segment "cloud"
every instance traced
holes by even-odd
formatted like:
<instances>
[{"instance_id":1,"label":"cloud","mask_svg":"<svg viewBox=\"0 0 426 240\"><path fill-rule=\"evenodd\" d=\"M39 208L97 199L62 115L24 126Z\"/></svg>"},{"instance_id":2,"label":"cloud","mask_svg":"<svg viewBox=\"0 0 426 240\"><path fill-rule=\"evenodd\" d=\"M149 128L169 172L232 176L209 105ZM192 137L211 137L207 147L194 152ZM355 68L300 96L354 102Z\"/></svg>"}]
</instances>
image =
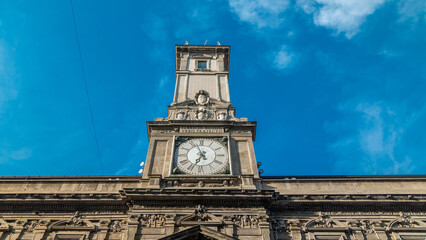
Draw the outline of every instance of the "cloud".
<instances>
[{"instance_id":1,"label":"cloud","mask_svg":"<svg viewBox=\"0 0 426 240\"><path fill-rule=\"evenodd\" d=\"M313 14L315 25L333 29L338 34L343 32L347 38L353 37L359 30L360 25L364 22L367 16L371 14L383 4L386 0L297 0L297 4L308 14Z\"/></svg>"},{"instance_id":2,"label":"cloud","mask_svg":"<svg viewBox=\"0 0 426 240\"><path fill-rule=\"evenodd\" d=\"M24 147L17 150L13 150L1 149L0 152L0 163L11 162L9 161L18 160L23 160L28 158L31 157L32 153L32 150L28 148Z\"/></svg>"},{"instance_id":3,"label":"cloud","mask_svg":"<svg viewBox=\"0 0 426 240\"><path fill-rule=\"evenodd\" d=\"M274 53L274 66L278 69L284 69L289 67L294 64L294 63L297 59L297 56L293 53L288 50L289 49L288 46L284 45L285 46L282 46L280 50Z\"/></svg>"},{"instance_id":4,"label":"cloud","mask_svg":"<svg viewBox=\"0 0 426 240\"><path fill-rule=\"evenodd\" d=\"M426 1L412 0L404 0L406 1L402 1L398 2L398 12L400 15L400 21L412 20L415 23L419 22L419 20L423 19L423 21L426 21Z\"/></svg>"},{"instance_id":5,"label":"cloud","mask_svg":"<svg viewBox=\"0 0 426 240\"><path fill-rule=\"evenodd\" d=\"M261 0L257 1L245 0L230 0L229 3L232 11L236 13L240 20L248 22L254 25L258 28L268 27L275 28L279 26L284 20L282 13L288 8L289 4L289 0Z\"/></svg>"},{"instance_id":6,"label":"cloud","mask_svg":"<svg viewBox=\"0 0 426 240\"><path fill-rule=\"evenodd\" d=\"M399 118L397 113L383 102L362 102L355 105L355 101L340 105L338 110L345 116L340 121L325 125L326 131L339 133L339 137L334 143L330 144L329 149L336 158L335 166L335 171L356 174L393 174L410 173L415 167L412 163L412 159L407 154L401 141L404 136L405 130L409 127L412 122Z\"/></svg>"},{"instance_id":7,"label":"cloud","mask_svg":"<svg viewBox=\"0 0 426 240\"><path fill-rule=\"evenodd\" d=\"M312 14L315 25L328 28L334 30L336 34L344 33L347 38L353 37L359 30L360 26L365 20L367 16L375 12L375 10L382 6L386 0L296 0L295 6L302 9L306 14ZM289 0L263 0L259 1L241 0L229 0L229 4L233 12L237 14L239 20L250 23L259 28L269 27L276 28L280 27L285 18L285 11L293 8Z\"/></svg>"}]
</instances>

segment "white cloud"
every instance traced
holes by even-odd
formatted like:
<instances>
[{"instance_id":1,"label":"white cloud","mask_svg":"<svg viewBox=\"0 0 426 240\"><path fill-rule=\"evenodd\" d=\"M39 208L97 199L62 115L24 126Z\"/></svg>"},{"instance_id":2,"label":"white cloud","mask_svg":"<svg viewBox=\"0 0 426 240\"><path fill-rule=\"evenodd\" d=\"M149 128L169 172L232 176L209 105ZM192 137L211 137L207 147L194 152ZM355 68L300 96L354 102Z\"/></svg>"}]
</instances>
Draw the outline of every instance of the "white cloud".
<instances>
[{"instance_id":1,"label":"white cloud","mask_svg":"<svg viewBox=\"0 0 426 240\"><path fill-rule=\"evenodd\" d=\"M274 63L276 68L279 69L283 69L288 68L291 64L295 62L296 58L296 55L288 50L288 47L284 45L281 49L280 51L274 53Z\"/></svg>"},{"instance_id":2,"label":"white cloud","mask_svg":"<svg viewBox=\"0 0 426 240\"><path fill-rule=\"evenodd\" d=\"M406 1L402 1L398 2L398 12L400 15L400 21L411 20L416 23L421 19L425 20L426 22L426 1L418 0L404 0Z\"/></svg>"},{"instance_id":3,"label":"white cloud","mask_svg":"<svg viewBox=\"0 0 426 240\"><path fill-rule=\"evenodd\" d=\"M314 22L317 26L321 26L335 30L338 33L344 32L347 38L353 37L359 30L360 25L364 22L367 16L371 14L385 2L385 0L297 0L297 4L308 14L313 14Z\"/></svg>"},{"instance_id":4,"label":"white cloud","mask_svg":"<svg viewBox=\"0 0 426 240\"><path fill-rule=\"evenodd\" d=\"M347 38L353 37L359 30L360 26L365 20L367 16L375 12L375 10L382 6L386 0L296 0L296 5L304 10L305 13L313 15L314 25L325 27L334 30L336 34L345 33ZM290 6L290 0L262 0L258 1L244 0L228 0L232 11L235 12L241 21L249 22L259 28L269 27L274 28L279 27L284 20L284 13ZM412 2L417 0L408 0Z\"/></svg>"},{"instance_id":5,"label":"white cloud","mask_svg":"<svg viewBox=\"0 0 426 240\"><path fill-rule=\"evenodd\" d=\"M248 22L260 28L266 27L270 27L274 28L280 25L284 19L281 13L287 9L289 5L289 0L260 0L256 1L248 0L230 0L229 3L232 11L236 13L240 20Z\"/></svg>"},{"instance_id":6,"label":"white cloud","mask_svg":"<svg viewBox=\"0 0 426 240\"><path fill-rule=\"evenodd\" d=\"M393 123L386 125L382 116L383 114L383 107L376 103L372 104L361 103L356 107L356 111L361 115L362 119L362 129L359 130L359 143L361 150L372 158L387 156L393 158L393 149L395 146L397 133L394 129Z\"/></svg>"},{"instance_id":7,"label":"white cloud","mask_svg":"<svg viewBox=\"0 0 426 240\"><path fill-rule=\"evenodd\" d=\"M329 146L330 151L336 156L335 169L336 172L349 172L359 174L394 174L409 173L416 167L411 164L411 158L403 151L397 151L403 148L400 143L400 139L403 137L405 129L409 126L410 122L405 123L385 104L381 102L353 104L349 102L340 106L339 110L344 114L345 118L340 121L325 126L326 130L337 132L339 133L339 139Z\"/></svg>"}]
</instances>

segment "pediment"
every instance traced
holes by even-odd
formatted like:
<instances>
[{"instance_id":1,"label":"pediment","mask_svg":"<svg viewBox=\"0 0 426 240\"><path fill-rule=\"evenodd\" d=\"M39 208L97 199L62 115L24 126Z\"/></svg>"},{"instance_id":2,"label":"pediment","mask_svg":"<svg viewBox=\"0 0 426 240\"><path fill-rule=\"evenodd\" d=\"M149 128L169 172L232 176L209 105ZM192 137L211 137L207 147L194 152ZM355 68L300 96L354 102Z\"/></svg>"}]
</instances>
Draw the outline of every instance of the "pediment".
<instances>
[{"instance_id":1,"label":"pediment","mask_svg":"<svg viewBox=\"0 0 426 240\"><path fill-rule=\"evenodd\" d=\"M343 224L343 223L328 216L322 215L324 214L319 213L317 218L314 219L307 222L304 227L305 230L310 232L319 231L345 231L349 228Z\"/></svg>"},{"instance_id":2,"label":"pediment","mask_svg":"<svg viewBox=\"0 0 426 240\"><path fill-rule=\"evenodd\" d=\"M217 217L212 214L207 213L207 212L204 206L198 206L198 207L194 212L193 214L190 214L183 217L177 221L177 225L180 226L186 226L203 225L218 226L223 224L223 221Z\"/></svg>"},{"instance_id":3,"label":"pediment","mask_svg":"<svg viewBox=\"0 0 426 240\"><path fill-rule=\"evenodd\" d=\"M418 231L425 232L426 230L426 223L421 220L413 219L410 216L400 213L400 217L393 221L391 221L387 228L387 230L392 231L403 232L414 231Z\"/></svg>"},{"instance_id":4,"label":"pediment","mask_svg":"<svg viewBox=\"0 0 426 240\"><path fill-rule=\"evenodd\" d=\"M8 223L2 219L0 219L0 232L5 232L10 230L10 227Z\"/></svg>"},{"instance_id":5,"label":"pediment","mask_svg":"<svg viewBox=\"0 0 426 240\"><path fill-rule=\"evenodd\" d=\"M60 220L53 223L47 228L50 230L57 230L86 231L92 231L96 230L94 224L87 220L82 219L81 215L77 212L74 216L68 219Z\"/></svg>"},{"instance_id":6,"label":"pediment","mask_svg":"<svg viewBox=\"0 0 426 240\"><path fill-rule=\"evenodd\" d=\"M162 238L159 240L220 240L236 240L236 238L231 237L227 235L214 230L204 226L197 225L197 226L192 227L178 232Z\"/></svg>"}]
</instances>

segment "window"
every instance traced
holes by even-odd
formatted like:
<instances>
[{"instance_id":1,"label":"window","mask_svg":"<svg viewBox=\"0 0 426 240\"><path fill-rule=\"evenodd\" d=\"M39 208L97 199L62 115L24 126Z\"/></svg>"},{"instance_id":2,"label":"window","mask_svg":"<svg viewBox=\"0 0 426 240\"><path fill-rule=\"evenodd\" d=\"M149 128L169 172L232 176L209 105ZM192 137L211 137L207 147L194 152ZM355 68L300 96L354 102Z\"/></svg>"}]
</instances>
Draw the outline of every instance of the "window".
<instances>
[{"instance_id":1,"label":"window","mask_svg":"<svg viewBox=\"0 0 426 240\"><path fill-rule=\"evenodd\" d=\"M198 61L197 64L197 68L200 69L207 69L207 61Z\"/></svg>"}]
</instances>

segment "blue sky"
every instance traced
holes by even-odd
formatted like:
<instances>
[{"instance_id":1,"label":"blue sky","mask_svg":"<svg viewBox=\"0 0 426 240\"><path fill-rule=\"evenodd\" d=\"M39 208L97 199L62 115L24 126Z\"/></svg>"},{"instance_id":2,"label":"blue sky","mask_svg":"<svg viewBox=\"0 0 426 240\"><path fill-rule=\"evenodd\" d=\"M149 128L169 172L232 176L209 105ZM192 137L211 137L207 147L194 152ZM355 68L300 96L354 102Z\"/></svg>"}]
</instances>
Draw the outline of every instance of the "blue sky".
<instances>
[{"instance_id":1,"label":"blue sky","mask_svg":"<svg viewBox=\"0 0 426 240\"><path fill-rule=\"evenodd\" d=\"M74 0L75 15L87 81L105 174L137 175L140 161L145 160L148 144L146 121L166 116L166 106L172 102L174 87L174 45L187 41L191 44L216 44L231 45L230 82L231 100L237 111L237 117L247 117L258 124L255 148L257 159L263 163L264 175L347 175L370 174L426 174L426 2L419 0L323 0L137 1L90 1ZM0 1L0 175L102 175L92 127L72 17L70 2L53 0L29 1Z\"/></svg>"}]
</instances>

